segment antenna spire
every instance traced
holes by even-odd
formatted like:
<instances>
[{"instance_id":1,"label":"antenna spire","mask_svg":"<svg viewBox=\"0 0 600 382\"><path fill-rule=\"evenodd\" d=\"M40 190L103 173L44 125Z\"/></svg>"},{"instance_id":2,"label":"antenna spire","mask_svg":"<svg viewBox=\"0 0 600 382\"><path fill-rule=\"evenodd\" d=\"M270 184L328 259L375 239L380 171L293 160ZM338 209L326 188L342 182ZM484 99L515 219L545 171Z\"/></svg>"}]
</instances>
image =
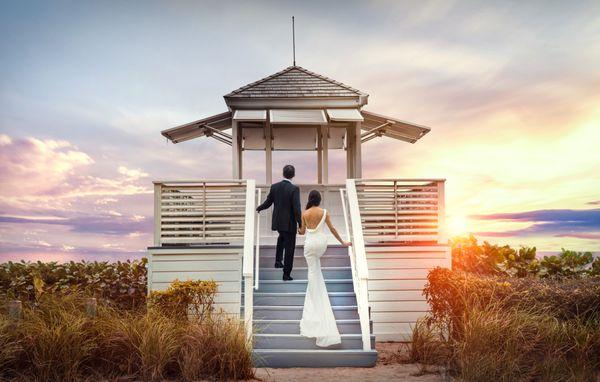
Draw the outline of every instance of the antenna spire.
<instances>
[{"instance_id":1,"label":"antenna spire","mask_svg":"<svg viewBox=\"0 0 600 382\"><path fill-rule=\"evenodd\" d=\"M292 25L293 43L293 66L296 66L295 49L295 19L293 15L292 17Z\"/></svg>"}]
</instances>

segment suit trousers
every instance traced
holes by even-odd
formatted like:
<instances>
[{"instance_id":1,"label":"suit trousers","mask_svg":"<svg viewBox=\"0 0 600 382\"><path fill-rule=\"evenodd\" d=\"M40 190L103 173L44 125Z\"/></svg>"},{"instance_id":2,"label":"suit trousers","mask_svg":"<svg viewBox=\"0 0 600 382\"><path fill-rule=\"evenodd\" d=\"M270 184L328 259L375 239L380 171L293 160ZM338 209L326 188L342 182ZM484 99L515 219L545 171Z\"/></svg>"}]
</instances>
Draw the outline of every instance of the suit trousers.
<instances>
[{"instance_id":1,"label":"suit trousers","mask_svg":"<svg viewBox=\"0 0 600 382\"><path fill-rule=\"evenodd\" d=\"M279 235L277 241L275 257L276 262L284 262L283 274L289 277L293 267L294 253L296 242L296 232L278 231Z\"/></svg>"}]
</instances>

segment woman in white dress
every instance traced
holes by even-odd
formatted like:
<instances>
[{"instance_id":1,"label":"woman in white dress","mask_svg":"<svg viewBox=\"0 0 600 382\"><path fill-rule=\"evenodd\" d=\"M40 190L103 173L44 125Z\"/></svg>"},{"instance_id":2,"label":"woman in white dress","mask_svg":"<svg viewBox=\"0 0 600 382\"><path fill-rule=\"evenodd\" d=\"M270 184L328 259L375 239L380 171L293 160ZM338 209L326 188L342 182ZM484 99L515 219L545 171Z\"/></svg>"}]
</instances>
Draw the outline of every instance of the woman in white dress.
<instances>
[{"instance_id":1,"label":"woman in white dress","mask_svg":"<svg viewBox=\"0 0 600 382\"><path fill-rule=\"evenodd\" d=\"M300 234L306 234L304 252L308 268L308 282L300 328L300 335L316 339L316 346L325 347L341 343L340 335L338 330L321 269L320 259L327 249L327 237L323 232L323 226L325 222L330 231L343 246L350 247L351 243L343 241L332 224L329 213L325 210L319 207L322 198L318 191L312 190L309 194L307 206L302 215L302 225L299 229Z\"/></svg>"}]
</instances>

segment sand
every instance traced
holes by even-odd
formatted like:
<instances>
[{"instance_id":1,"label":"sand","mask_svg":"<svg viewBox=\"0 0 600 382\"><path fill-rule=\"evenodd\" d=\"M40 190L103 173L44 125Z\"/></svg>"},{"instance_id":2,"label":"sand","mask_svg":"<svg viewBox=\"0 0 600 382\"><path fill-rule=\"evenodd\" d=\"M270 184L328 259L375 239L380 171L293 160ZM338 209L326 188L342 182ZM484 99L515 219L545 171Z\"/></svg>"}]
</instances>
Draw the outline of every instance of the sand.
<instances>
[{"instance_id":1,"label":"sand","mask_svg":"<svg viewBox=\"0 0 600 382\"><path fill-rule=\"evenodd\" d=\"M378 361L375 367L371 368L295 368L283 369L261 368L256 370L256 381L272 382L276 381L323 382L360 382L393 381L436 382L447 380L433 370L424 373L418 364L399 363L398 360L405 356L405 347L399 343L377 343L376 347L379 353Z\"/></svg>"}]
</instances>

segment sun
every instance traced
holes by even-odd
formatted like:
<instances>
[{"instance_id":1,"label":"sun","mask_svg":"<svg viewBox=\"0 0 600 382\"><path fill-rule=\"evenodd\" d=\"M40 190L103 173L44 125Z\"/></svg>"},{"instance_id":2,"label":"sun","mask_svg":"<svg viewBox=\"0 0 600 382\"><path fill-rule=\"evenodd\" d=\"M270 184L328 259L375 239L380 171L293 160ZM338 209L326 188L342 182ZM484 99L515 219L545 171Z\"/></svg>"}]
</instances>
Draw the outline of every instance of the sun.
<instances>
[{"instance_id":1,"label":"sun","mask_svg":"<svg viewBox=\"0 0 600 382\"><path fill-rule=\"evenodd\" d=\"M448 233L451 237L458 236L462 236L468 233L468 226L466 217L461 215L453 215L448 218L447 223L447 227Z\"/></svg>"}]
</instances>

